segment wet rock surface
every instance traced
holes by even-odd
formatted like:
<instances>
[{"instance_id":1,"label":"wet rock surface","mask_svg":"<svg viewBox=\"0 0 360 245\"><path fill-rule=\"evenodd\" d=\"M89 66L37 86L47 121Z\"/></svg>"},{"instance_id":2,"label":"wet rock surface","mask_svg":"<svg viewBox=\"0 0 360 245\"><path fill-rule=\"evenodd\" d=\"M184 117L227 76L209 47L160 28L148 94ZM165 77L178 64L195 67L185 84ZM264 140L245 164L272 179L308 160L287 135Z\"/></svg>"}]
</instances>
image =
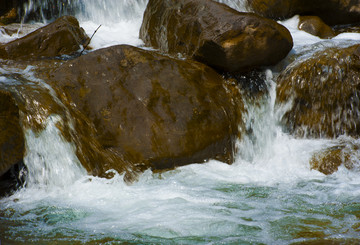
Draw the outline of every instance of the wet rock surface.
<instances>
[{"instance_id":1,"label":"wet rock surface","mask_svg":"<svg viewBox=\"0 0 360 245\"><path fill-rule=\"evenodd\" d=\"M295 62L289 66L286 70L281 73L277 80L277 102L278 106L285 103L290 103L289 109L282 118L282 122L290 133L303 137L336 137L340 135L348 135L358 137L360 134L360 115L359 111L360 105L359 99L360 91L360 45L356 45L346 48L329 48L315 54L310 58L300 61Z\"/></svg>"},{"instance_id":2,"label":"wet rock surface","mask_svg":"<svg viewBox=\"0 0 360 245\"><path fill-rule=\"evenodd\" d=\"M82 114L76 110L69 110L68 107L57 98L54 90L48 85L42 81L36 79L32 80L24 77L23 75L14 73L5 75L6 83L1 88L4 94L8 95L10 101L14 103L13 107L5 105L2 108L2 113L6 115L12 113L16 113L17 117L4 119L1 123L5 125L5 129L8 134L14 131L12 125L19 125L16 128L16 134L10 136L11 141L8 140L3 143L5 151L11 149L13 152L4 152L4 157L11 154L12 157L19 156L11 162L3 162L2 165L8 169L16 169L18 164L22 162L25 154L24 136L29 129L37 136L46 128L50 117L56 115L61 118L56 124L60 136L63 140L76 146L76 153L79 159L89 171L89 174L108 177L105 173L107 164L116 161L120 164L120 159L116 158L112 153L105 150L101 150L101 147L94 137L96 133L90 121ZM44 66L33 70L45 74L50 68L45 65L56 67L54 61L49 64L42 62L35 64ZM0 181L15 183L13 171L9 173L3 172L4 176ZM39 155L39 159L46 157ZM3 137L8 136L5 133Z\"/></svg>"},{"instance_id":3,"label":"wet rock surface","mask_svg":"<svg viewBox=\"0 0 360 245\"><path fill-rule=\"evenodd\" d=\"M140 32L140 37L147 45L173 55L181 54L206 64L219 70L232 72L239 71L247 71L260 66L274 65L286 56L291 49L293 44L291 35L287 29L273 21L250 13L241 13L225 5L213 1L201 0L184 0L176 1L150 0L144 15L142 26Z\"/></svg>"},{"instance_id":4,"label":"wet rock surface","mask_svg":"<svg viewBox=\"0 0 360 245\"><path fill-rule=\"evenodd\" d=\"M311 169L314 169L328 175L333 173L337 171L340 166L342 165L348 169L352 169L359 168L360 159L359 152L360 147L359 144L353 141L344 139L339 141L338 145L330 147L314 153L311 159L310 158L310 163Z\"/></svg>"},{"instance_id":5,"label":"wet rock surface","mask_svg":"<svg viewBox=\"0 0 360 245\"><path fill-rule=\"evenodd\" d=\"M14 8L17 8L20 4L23 1L21 0L0 0L0 16L4 16L5 15Z\"/></svg>"},{"instance_id":6,"label":"wet rock surface","mask_svg":"<svg viewBox=\"0 0 360 245\"><path fill-rule=\"evenodd\" d=\"M311 34L319 37L323 39L328 39L333 37L336 36L335 31L329 26L324 23L319 17L315 16L300 16L299 21L298 27L299 29Z\"/></svg>"},{"instance_id":7,"label":"wet rock surface","mask_svg":"<svg viewBox=\"0 0 360 245\"><path fill-rule=\"evenodd\" d=\"M24 154L24 138L19 118L19 111L17 106L12 96L9 92L2 89L0 83L0 177L4 174L14 165L22 161Z\"/></svg>"},{"instance_id":8,"label":"wet rock surface","mask_svg":"<svg viewBox=\"0 0 360 245\"><path fill-rule=\"evenodd\" d=\"M10 59L33 60L45 58L51 58L63 55L71 55L79 51L83 45L87 43L89 39L82 28L81 29L76 18L69 16L65 16L58 19L52 23L37 30L19 39L0 45L0 58L5 59Z\"/></svg>"},{"instance_id":9,"label":"wet rock surface","mask_svg":"<svg viewBox=\"0 0 360 245\"><path fill-rule=\"evenodd\" d=\"M224 89L225 83L221 76L210 68L197 62L178 60L163 56L156 53L125 45L121 45L95 51L65 64L53 72L50 77L53 87L56 87L61 99L71 105L73 111L78 111L87 118L96 130L95 140L99 143L100 151L105 150L112 152L121 161L105 162L97 162L97 164L109 164L103 168L118 170L120 173L126 169L136 169L140 171L149 167L155 170L168 169L187 164L215 159L229 163L233 163L233 156L235 152L235 141L238 135L239 115L242 105L236 104L230 97L235 94L229 89ZM83 154L91 161L91 154ZM83 142L88 135L77 132L84 137Z\"/></svg>"},{"instance_id":10,"label":"wet rock surface","mask_svg":"<svg viewBox=\"0 0 360 245\"><path fill-rule=\"evenodd\" d=\"M309 0L247 0L248 6L253 9L254 12L264 17L276 19L286 19L298 14L301 15L312 15L320 17L324 22L330 25L358 23L360 22L360 0L321 0L317 1Z\"/></svg>"},{"instance_id":11,"label":"wet rock surface","mask_svg":"<svg viewBox=\"0 0 360 245\"><path fill-rule=\"evenodd\" d=\"M15 8L12 8L12 9L8 11L8 12L1 16L0 17L0 25L6 25L12 23L16 21L18 17L17 12Z\"/></svg>"}]
</instances>

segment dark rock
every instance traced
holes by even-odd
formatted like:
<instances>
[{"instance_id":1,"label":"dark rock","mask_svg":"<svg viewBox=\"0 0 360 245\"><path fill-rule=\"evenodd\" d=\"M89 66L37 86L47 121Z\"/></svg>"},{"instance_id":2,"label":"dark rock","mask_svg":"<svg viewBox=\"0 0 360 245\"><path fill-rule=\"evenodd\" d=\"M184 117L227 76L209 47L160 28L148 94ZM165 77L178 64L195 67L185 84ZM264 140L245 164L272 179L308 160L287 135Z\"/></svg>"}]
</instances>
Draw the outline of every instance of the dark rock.
<instances>
[{"instance_id":1,"label":"dark rock","mask_svg":"<svg viewBox=\"0 0 360 245\"><path fill-rule=\"evenodd\" d=\"M352 24L348 25L338 25L333 27L334 31L335 31L336 35L338 35L342 33L360 33L360 24Z\"/></svg>"},{"instance_id":2,"label":"dark rock","mask_svg":"<svg viewBox=\"0 0 360 245\"><path fill-rule=\"evenodd\" d=\"M163 52L174 55L181 54L206 64L220 70L233 72L238 71L246 71L261 66L274 65L286 56L291 49L293 44L291 35L288 30L284 27L271 20L263 18L251 13L241 13L223 4L218 3L211 0L182 0L176 1L154 0L150 0L145 11L142 26L140 32L140 37L145 43L145 45L159 49Z\"/></svg>"},{"instance_id":3,"label":"dark rock","mask_svg":"<svg viewBox=\"0 0 360 245\"><path fill-rule=\"evenodd\" d=\"M289 18L295 15L308 15L319 16L323 21L329 25L343 24L356 23L360 22L360 0L320 0L316 1L312 0L247 0L248 6L256 13L267 18L278 19L284 19Z\"/></svg>"},{"instance_id":4,"label":"dark rock","mask_svg":"<svg viewBox=\"0 0 360 245\"><path fill-rule=\"evenodd\" d=\"M22 1L23 0L0 0L0 16L4 16L5 15L9 12L14 8L16 9Z\"/></svg>"},{"instance_id":5,"label":"dark rock","mask_svg":"<svg viewBox=\"0 0 360 245\"><path fill-rule=\"evenodd\" d=\"M2 16L0 16L0 25L6 25L12 23L16 21L18 16L17 17L17 12L15 8L12 9L4 15Z\"/></svg>"},{"instance_id":6,"label":"dark rock","mask_svg":"<svg viewBox=\"0 0 360 245\"><path fill-rule=\"evenodd\" d=\"M81 47L81 45L85 45L89 39L82 28L79 27L79 24L75 17L66 16L58 19L54 22L31 33L22 38L13 41L2 45L0 45L0 58L5 59L36 59L54 57L64 55L71 55L78 51Z\"/></svg>"},{"instance_id":7,"label":"dark rock","mask_svg":"<svg viewBox=\"0 0 360 245\"><path fill-rule=\"evenodd\" d=\"M24 153L24 138L19 118L19 111L15 101L12 96L8 91L0 90L0 177L4 174L14 165L22 161Z\"/></svg>"},{"instance_id":8,"label":"dark rock","mask_svg":"<svg viewBox=\"0 0 360 245\"><path fill-rule=\"evenodd\" d=\"M68 62L52 73L50 80L59 93L60 97L64 103L71 105L73 111L78 111L87 118L96 131L95 137L100 151L106 150L113 153L113 161L105 161L101 162L91 159L90 153L84 161L95 161L97 165L102 164L104 170L113 169L122 172L126 169L141 171L149 167L155 170L168 169L187 164L206 161L210 159L216 159L232 164L235 151L235 142L238 135L239 118L243 105L234 102L231 97L237 89L227 88L221 76L208 67L196 62L173 59L156 53L129 46L124 45L98 50ZM87 150L88 135L84 132L76 133L85 138L81 141L86 145L82 148ZM80 123L76 130L83 128Z\"/></svg>"},{"instance_id":9,"label":"dark rock","mask_svg":"<svg viewBox=\"0 0 360 245\"><path fill-rule=\"evenodd\" d=\"M23 161L20 162L12 165L8 171L0 176L0 198L11 195L17 190L22 187L25 186L25 181L27 174L27 169L23 162Z\"/></svg>"},{"instance_id":10,"label":"dark rock","mask_svg":"<svg viewBox=\"0 0 360 245\"><path fill-rule=\"evenodd\" d=\"M328 39L333 37L336 35L333 29L329 26L324 23L319 17L315 16L300 16L300 20L298 26L299 30L302 30L306 32L319 37L323 39Z\"/></svg>"},{"instance_id":11,"label":"dark rock","mask_svg":"<svg viewBox=\"0 0 360 245\"><path fill-rule=\"evenodd\" d=\"M358 137L360 134L360 62L360 45L356 45L346 48L329 48L323 51L316 53L310 58L293 63L284 71L280 75L277 80L277 106L292 101L290 108L283 117L282 121L289 131L297 136L320 137L336 137L343 134Z\"/></svg>"}]
</instances>

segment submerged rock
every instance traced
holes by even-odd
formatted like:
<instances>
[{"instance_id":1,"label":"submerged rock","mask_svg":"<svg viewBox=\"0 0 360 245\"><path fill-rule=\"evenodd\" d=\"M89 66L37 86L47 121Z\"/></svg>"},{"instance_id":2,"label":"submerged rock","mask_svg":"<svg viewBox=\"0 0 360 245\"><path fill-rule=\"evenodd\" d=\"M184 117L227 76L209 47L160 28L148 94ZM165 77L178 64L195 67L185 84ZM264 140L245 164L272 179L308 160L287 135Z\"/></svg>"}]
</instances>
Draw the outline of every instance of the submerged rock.
<instances>
[{"instance_id":1,"label":"submerged rock","mask_svg":"<svg viewBox=\"0 0 360 245\"><path fill-rule=\"evenodd\" d=\"M360 134L360 87L360 45L356 45L346 48L329 48L323 51L316 53L311 57L305 60L300 61L296 61L280 74L277 80L277 105L280 106L285 103L290 103L289 109L284 115L282 119L283 123L290 132L298 136L317 137L336 137L340 135L348 135L358 137Z\"/></svg>"},{"instance_id":2,"label":"submerged rock","mask_svg":"<svg viewBox=\"0 0 360 245\"><path fill-rule=\"evenodd\" d=\"M36 59L54 57L64 55L70 55L75 53L80 50L81 47L87 43L89 39L82 28L81 29L76 18L69 16L65 16L58 19L54 22L35 31L21 38L5 44L0 45L0 58L5 59Z\"/></svg>"},{"instance_id":3,"label":"submerged rock","mask_svg":"<svg viewBox=\"0 0 360 245\"><path fill-rule=\"evenodd\" d=\"M359 152L360 146L350 141L342 141L338 145L330 147L314 153L310 161L311 168L319 171L327 175L331 174L337 171L340 166L342 165L349 169L359 168L360 158Z\"/></svg>"},{"instance_id":4,"label":"submerged rock","mask_svg":"<svg viewBox=\"0 0 360 245\"><path fill-rule=\"evenodd\" d=\"M163 52L174 55L181 54L199 61L219 70L234 72L235 71L246 71L261 66L274 65L286 56L291 49L293 44L291 35L287 29L274 21L267 19L251 13L241 13L223 4L218 3L211 0L182 0L176 1L154 0L150 0L145 11L142 26L140 32L140 37L145 43L145 45L159 49Z\"/></svg>"},{"instance_id":5,"label":"submerged rock","mask_svg":"<svg viewBox=\"0 0 360 245\"><path fill-rule=\"evenodd\" d=\"M311 15L318 16L326 23L330 25L345 24L356 23L360 22L360 4L359 0L316 0L318 1L310 0L247 0L247 5L256 13L267 18L278 19L284 19L289 18L295 15Z\"/></svg>"},{"instance_id":6,"label":"submerged rock","mask_svg":"<svg viewBox=\"0 0 360 245\"><path fill-rule=\"evenodd\" d=\"M238 134L239 121L242 105L234 102L231 98L233 94L231 88L225 89L225 83L220 75L210 68L197 62L173 59L156 53L129 46L123 45L98 50L66 63L51 74L51 80L65 104L71 105L72 111L78 111L87 118L96 131L95 139L99 144L98 151L110 151L114 160L108 159L101 161L92 158L91 154L82 154L88 158L82 160L103 166L104 171L112 169L122 172L126 169L140 171L150 167L154 170L169 169L179 166L192 163L201 163L212 158L232 164L235 148L235 144ZM77 134L82 136L83 149L87 149L88 134L77 130L82 130L81 121L76 127Z\"/></svg>"},{"instance_id":7,"label":"submerged rock","mask_svg":"<svg viewBox=\"0 0 360 245\"><path fill-rule=\"evenodd\" d=\"M324 23L319 17L315 16L300 16L299 20L298 29L319 37L323 39L328 39L333 37L336 35L334 30L329 26Z\"/></svg>"}]
</instances>

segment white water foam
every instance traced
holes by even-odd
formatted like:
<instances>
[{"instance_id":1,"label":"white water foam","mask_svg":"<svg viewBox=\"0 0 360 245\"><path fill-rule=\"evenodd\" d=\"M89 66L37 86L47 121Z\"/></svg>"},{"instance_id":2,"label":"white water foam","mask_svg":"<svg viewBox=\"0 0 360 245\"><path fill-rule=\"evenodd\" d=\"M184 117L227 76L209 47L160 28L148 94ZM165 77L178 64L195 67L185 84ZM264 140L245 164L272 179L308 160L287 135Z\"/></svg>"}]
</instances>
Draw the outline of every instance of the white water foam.
<instances>
[{"instance_id":1,"label":"white water foam","mask_svg":"<svg viewBox=\"0 0 360 245\"><path fill-rule=\"evenodd\" d=\"M31 186L34 185L48 188L54 186L67 186L72 184L83 176L87 174L86 170L81 165L75 154L75 146L65 141L61 136L56 124L61 122L61 117L52 114L47 120L45 130L37 134L31 130L27 130L25 133L26 150L24 160L24 162L28 169L27 185Z\"/></svg>"},{"instance_id":2,"label":"white water foam","mask_svg":"<svg viewBox=\"0 0 360 245\"><path fill-rule=\"evenodd\" d=\"M291 53L308 53L310 56L315 50L320 49L318 50L328 47L345 47L353 45L358 43L360 39L360 33L343 33L338 35L331 39L322 39L316 36L310 34L304 31L298 29L299 20L299 16L295 14L295 16L287 20L283 21L279 21L278 23L283 25L290 31L293 38L294 44L293 49Z\"/></svg>"},{"instance_id":3,"label":"white water foam","mask_svg":"<svg viewBox=\"0 0 360 245\"><path fill-rule=\"evenodd\" d=\"M259 108L249 104L249 125L253 130L253 138L238 142L240 151L236 161L232 166L214 160L204 164L194 164L156 175L150 171L145 172L136 183L130 186L125 184L121 175L116 174L111 180L86 175L74 153L74 146L64 141L60 136L55 124L60 119L55 116L50 117L45 131L36 137L32 131L26 132L28 154L25 162L31 170L28 187L19 191L9 198L0 200L0 210L15 214L4 220L16 223L7 234L15 239L23 239L25 244L28 233L32 240L47 238L51 240L60 239L71 242L75 240L84 243L98 239L106 239L110 241L130 241L134 243L181 243L185 244L244 243L287 244L294 241L304 241L296 235L298 230L307 236L333 238L359 237L359 231L356 225L359 215L357 204L360 200L360 182L359 173L340 167L338 172L328 177L310 168L309 161L314 151L336 144L336 140L296 139L284 133L277 124L280 112L274 111L275 87L271 72L268 70L267 79L270 89L269 96ZM130 19L104 24L95 36L92 44L96 48L122 43L140 45L138 34L142 16L137 19ZM311 45L321 46L330 43L338 44L335 40L340 39L341 43L357 41L356 35L345 34L332 40L323 40L296 29L298 19L294 18L282 23L290 29L295 41L294 52L312 51ZM102 21L82 19L81 23L89 35L100 25ZM39 189L39 185L48 187ZM181 237L185 240L174 240Z\"/></svg>"}]
</instances>

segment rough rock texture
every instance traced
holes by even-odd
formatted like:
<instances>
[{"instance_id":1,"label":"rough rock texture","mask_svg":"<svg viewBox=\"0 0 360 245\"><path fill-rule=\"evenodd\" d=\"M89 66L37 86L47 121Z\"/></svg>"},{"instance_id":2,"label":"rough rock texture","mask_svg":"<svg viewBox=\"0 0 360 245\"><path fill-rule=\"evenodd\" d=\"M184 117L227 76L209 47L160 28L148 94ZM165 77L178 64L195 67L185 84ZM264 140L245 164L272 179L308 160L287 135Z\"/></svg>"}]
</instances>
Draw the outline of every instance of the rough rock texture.
<instances>
[{"instance_id":1,"label":"rough rock texture","mask_svg":"<svg viewBox=\"0 0 360 245\"><path fill-rule=\"evenodd\" d=\"M145 45L159 49L163 52L174 55L181 54L204 63L217 69L231 72L251 70L256 67L275 64L285 57L292 48L293 43L292 38L288 30L284 27L271 20L249 13L241 13L223 4L218 3L211 0L180 0L176 1L156 0L150 0L145 11L142 26L140 32L140 37L145 43Z\"/></svg>"},{"instance_id":2,"label":"rough rock texture","mask_svg":"<svg viewBox=\"0 0 360 245\"><path fill-rule=\"evenodd\" d=\"M81 46L87 43L89 39L82 28L79 27L79 24L76 18L69 16L65 16L58 19L54 22L31 33L22 38L13 41L2 45L0 45L0 58L5 59L36 59L60 56L63 55L69 55L73 54L79 50Z\"/></svg>"},{"instance_id":3,"label":"rough rock texture","mask_svg":"<svg viewBox=\"0 0 360 245\"><path fill-rule=\"evenodd\" d=\"M20 124L19 115L19 111L17 106L11 94L7 91L5 91L0 88L0 176L7 172L12 166L22 161L24 152L24 138L22 130Z\"/></svg>"},{"instance_id":4,"label":"rough rock texture","mask_svg":"<svg viewBox=\"0 0 360 245\"><path fill-rule=\"evenodd\" d=\"M63 139L76 145L79 160L83 163L87 164L86 168L90 169L89 174L105 176L103 166L99 166L99 162L104 164L113 160L112 155L105 150L99 152L99 144L95 139L95 130L87 119L80 113L76 111L71 111L55 97L53 92L47 87L38 82L30 80L18 74L5 75L6 80L4 84L0 83L0 99L1 104L0 125L3 131L0 140L2 147L1 155L3 160L0 164L1 168L0 179L0 196L4 189L5 193L12 186L17 184L22 181L16 174L22 168L21 164L24 156L24 134L25 130L32 130L36 135L44 130L47 125L47 119L52 115L58 115L61 119L55 124L62 134ZM54 66L54 61L49 64L42 62L37 65L50 65ZM48 68L36 69L43 74ZM74 123L82 126L78 128L73 127ZM87 156L93 160L93 162L86 161ZM39 155L40 159L43 156Z\"/></svg>"},{"instance_id":5,"label":"rough rock texture","mask_svg":"<svg viewBox=\"0 0 360 245\"><path fill-rule=\"evenodd\" d=\"M355 23L360 22L360 0L316 0L318 1L310 0L247 0L248 6L256 13L267 18L280 19L284 19L289 18L297 14L302 15L311 15L318 16L326 23L330 25Z\"/></svg>"},{"instance_id":6,"label":"rough rock texture","mask_svg":"<svg viewBox=\"0 0 360 245\"><path fill-rule=\"evenodd\" d=\"M231 89L225 89L224 80L212 69L197 62L172 59L155 53L124 45L98 50L68 62L52 73L51 78L52 83L57 89L62 100L67 104L71 104L73 110L79 112L87 117L96 130L95 138L99 145L99 151L107 150L113 153L113 159L121 159L110 162L98 162L94 164L104 164L103 170L114 169L121 172L125 169L135 169L139 171L150 167L154 170L161 169L167 169L195 162L203 162L210 159L216 159L232 164L236 138L238 134L239 116L238 112L242 107L231 99L232 94ZM89 158L82 161L94 161L91 155L83 154ZM85 137L81 142L86 142L88 134L77 132ZM82 128L79 121L80 127L76 126L78 131Z\"/></svg>"},{"instance_id":7,"label":"rough rock texture","mask_svg":"<svg viewBox=\"0 0 360 245\"><path fill-rule=\"evenodd\" d=\"M328 39L333 37L336 35L334 30L329 26L324 23L319 17L315 16L300 16L300 18L298 26L299 29L311 34L319 37L323 39Z\"/></svg>"},{"instance_id":8,"label":"rough rock texture","mask_svg":"<svg viewBox=\"0 0 360 245\"><path fill-rule=\"evenodd\" d=\"M16 21L18 16L17 17L17 12L15 8L14 8L10 10L8 10L10 11L5 14L1 16L0 17L0 25L6 25L12 23Z\"/></svg>"},{"instance_id":9,"label":"rough rock texture","mask_svg":"<svg viewBox=\"0 0 360 245\"><path fill-rule=\"evenodd\" d=\"M360 167L359 165L360 161L359 150L359 146L356 142L352 142L347 140L339 143L338 145L324 149L320 151L314 153L310 161L311 168L319 171L327 175L331 174L337 171L340 166L343 165L348 169L352 169Z\"/></svg>"},{"instance_id":10,"label":"rough rock texture","mask_svg":"<svg viewBox=\"0 0 360 245\"><path fill-rule=\"evenodd\" d=\"M336 137L343 134L354 136L360 136L360 109L360 45L355 45L347 48L329 48L325 50L314 54L311 58L291 64L285 71L281 73L277 80L277 104L280 105L287 102L293 101L290 107L281 120L291 133L299 136L318 137Z\"/></svg>"},{"instance_id":11,"label":"rough rock texture","mask_svg":"<svg viewBox=\"0 0 360 245\"><path fill-rule=\"evenodd\" d=\"M342 33L348 33L346 32L355 33L360 33L360 24L353 24L351 25L340 25L336 26L333 28L337 36L338 35Z\"/></svg>"},{"instance_id":12,"label":"rough rock texture","mask_svg":"<svg viewBox=\"0 0 360 245\"><path fill-rule=\"evenodd\" d=\"M0 16L2 16L9 12L12 9L17 7L21 0L0 0Z\"/></svg>"}]
</instances>

